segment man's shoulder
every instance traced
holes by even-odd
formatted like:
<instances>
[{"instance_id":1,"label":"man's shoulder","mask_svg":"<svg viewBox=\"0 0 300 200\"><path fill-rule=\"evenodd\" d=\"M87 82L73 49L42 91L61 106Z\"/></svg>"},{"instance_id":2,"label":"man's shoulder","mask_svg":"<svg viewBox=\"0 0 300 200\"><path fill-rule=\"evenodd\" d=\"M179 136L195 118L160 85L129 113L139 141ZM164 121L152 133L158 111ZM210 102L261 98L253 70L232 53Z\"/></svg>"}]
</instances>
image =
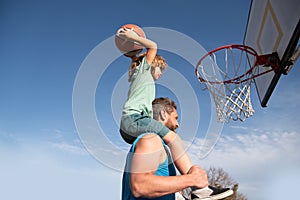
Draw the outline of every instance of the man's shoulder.
<instances>
[{"instance_id":1,"label":"man's shoulder","mask_svg":"<svg viewBox=\"0 0 300 200\"><path fill-rule=\"evenodd\" d=\"M155 151L163 149L163 142L161 138L156 134L149 133L147 134L142 135L136 144L135 150L137 151L141 151L146 152Z\"/></svg>"}]
</instances>

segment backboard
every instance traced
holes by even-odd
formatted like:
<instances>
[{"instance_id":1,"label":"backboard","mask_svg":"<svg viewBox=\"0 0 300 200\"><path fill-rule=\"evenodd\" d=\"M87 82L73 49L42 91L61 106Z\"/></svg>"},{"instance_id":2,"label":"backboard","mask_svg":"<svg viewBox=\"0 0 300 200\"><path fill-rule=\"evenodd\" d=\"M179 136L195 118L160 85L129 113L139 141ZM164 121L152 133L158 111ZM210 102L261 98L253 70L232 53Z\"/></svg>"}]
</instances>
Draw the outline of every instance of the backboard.
<instances>
[{"instance_id":1,"label":"backboard","mask_svg":"<svg viewBox=\"0 0 300 200\"><path fill-rule=\"evenodd\" d=\"M280 69L276 71L273 71L257 77L254 80L260 101L262 107L266 107L268 101L276 86L276 85L282 74L287 74L289 70L287 69L293 65L289 63L292 56L294 55L298 45L300 32L300 27L299 23L300 15L300 0L252 0L248 18L246 32L244 38L244 44L255 49L259 55L270 54L277 51L280 61ZM260 66L256 68L256 74L271 69L268 67ZM249 60L251 66L255 61L253 60Z\"/></svg>"}]
</instances>

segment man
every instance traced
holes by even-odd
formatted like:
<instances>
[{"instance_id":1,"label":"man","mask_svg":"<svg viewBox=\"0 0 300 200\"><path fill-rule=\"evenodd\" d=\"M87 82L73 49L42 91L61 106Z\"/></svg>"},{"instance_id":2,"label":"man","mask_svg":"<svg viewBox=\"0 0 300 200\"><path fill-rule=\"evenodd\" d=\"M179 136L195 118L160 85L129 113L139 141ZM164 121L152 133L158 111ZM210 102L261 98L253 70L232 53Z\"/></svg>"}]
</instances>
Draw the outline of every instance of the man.
<instances>
[{"instance_id":1,"label":"man","mask_svg":"<svg viewBox=\"0 0 300 200\"><path fill-rule=\"evenodd\" d=\"M199 193L192 194L194 199L204 199L209 200L211 195L216 195L228 193L221 198L229 196L232 191L228 189L218 190L212 190L206 186L208 186L207 173L199 166L195 165L191 167L187 174L176 176L176 171L169 151L166 144L163 141L157 134L145 133L137 138L133 144L128 155L125 170L123 175L122 192L122 200L133 200L137 199L142 200L150 199L161 200L175 200L175 193L189 187L196 188L208 188L206 189L201 189ZM175 131L179 126L178 121L178 116L175 103L171 100L167 98L157 98L152 102L153 110L153 118L161 122L171 130Z\"/></svg>"}]
</instances>

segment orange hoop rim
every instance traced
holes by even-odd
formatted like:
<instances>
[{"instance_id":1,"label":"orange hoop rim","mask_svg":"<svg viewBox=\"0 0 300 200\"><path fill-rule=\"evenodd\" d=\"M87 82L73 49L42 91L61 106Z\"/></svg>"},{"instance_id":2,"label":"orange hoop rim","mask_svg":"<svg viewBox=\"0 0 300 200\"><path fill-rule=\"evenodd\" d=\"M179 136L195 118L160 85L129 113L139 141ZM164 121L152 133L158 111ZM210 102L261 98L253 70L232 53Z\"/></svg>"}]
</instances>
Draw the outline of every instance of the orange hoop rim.
<instances>
[{"instance_id":1,"label":"orange hoop rim","mask_svg":"<svg viewBox=\"0 0 300 200\"><path fill-rule=\"evenodd\" d=\"M277 53L268 54L264 55L258 55L258 54L252 47L244 45L238 44L230 44L232 45L227 45L219 47L209 52L202 57L198 62L196 66L195 72L198 79L201 82L212 84L240 84L242 83L250 80L267 73L278 70L279 63L279 59ZM246 52L246 53L254 56L256 60L255 61L253 65L249 67L249 69L242 74L231 79L222 81L210 81L203 78L201 76L199 72L199 67L202 66L202 62L204 59L218 51L222 50L225 49L237 49ZM254 75L248 76L247 75L252 73L255 67L260 66L261 65L266 65L271 67L272 68L262 72Z\"/></svg>"}]
</instances>

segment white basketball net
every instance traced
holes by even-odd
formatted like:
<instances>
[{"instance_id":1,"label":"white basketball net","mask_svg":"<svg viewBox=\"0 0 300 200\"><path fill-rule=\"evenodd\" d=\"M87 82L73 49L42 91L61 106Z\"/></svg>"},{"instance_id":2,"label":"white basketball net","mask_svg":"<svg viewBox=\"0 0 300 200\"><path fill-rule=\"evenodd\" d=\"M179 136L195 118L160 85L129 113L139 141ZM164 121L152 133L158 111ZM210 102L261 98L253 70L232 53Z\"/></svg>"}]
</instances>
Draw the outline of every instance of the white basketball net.
<instances>
[{"instance_id":1,"label":"white basketball net","mask_svg":"<svg viewBox=\"0 0 300 200\"><path fill-rule=\"evenodd\" d=\"M249 63L247 59L254 59L255 56L249 55L244 51L238 49L224 48L208 55L200 64L197 75L200 81L206 83L206 89L208 89L213 98L216 107L217 117L220 122L225 122L229 123L230 120L238 120L243 121L247 118L253 115L254 111L251 103L250 92L252 80L252 73L245 73L249 68Z\"/></svg>"}]
</instances>

